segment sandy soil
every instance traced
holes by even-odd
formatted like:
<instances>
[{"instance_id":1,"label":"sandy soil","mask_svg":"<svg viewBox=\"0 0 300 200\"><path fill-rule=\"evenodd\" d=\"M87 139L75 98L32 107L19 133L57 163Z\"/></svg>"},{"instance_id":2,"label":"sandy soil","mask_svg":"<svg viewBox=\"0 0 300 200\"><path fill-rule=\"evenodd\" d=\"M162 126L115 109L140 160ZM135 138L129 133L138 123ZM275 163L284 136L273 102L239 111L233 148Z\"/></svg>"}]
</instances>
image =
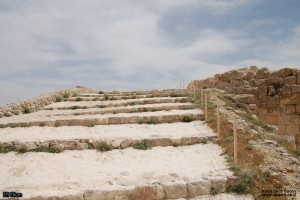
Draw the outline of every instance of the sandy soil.
<instances>
[{"instance_id":1,"label":"sandy soil","mask_svg":"<svg viewBox=\"0 0 300 200\"><path fill-rule=\"evenodd\" d=\"M17 128L10 128L0 129L0 142L21 141L19 142L34 141L59 140L76 139L102 139L108 141L119 139L137 139L160 138L170 138L174 139L183 137L202 136L210 136L215 134L204 122L200 121L193 121L195 122L185 123L159 124L155 125L139 124L134 124L110 125L90 127L73 126L55 127L39 127Z\"/></svg>"},{"instance_id":2,"label":"sandy soil","mask_svg":"<svg viewBox=\"0 0 300 200\"><path fill-rule=\"evenodd\" d=\"M34 195L72 194L89 189L109 189L136 185L137 184L159 182L167 180L187 180L196 176L208 177L213 176L226 176L232 174L227 169L224 158L220 156L221 148L215 144L210 143L181 147L157 147L150 150L136 150L131 148L101 153L94 150L74 151L67 151L58 154L42 153L33 153L17 154L13 152L1 155L0 160L1 167L0 174L0 191L21 191L25 197L36 196Z\"/></svg>"}]
</instances>

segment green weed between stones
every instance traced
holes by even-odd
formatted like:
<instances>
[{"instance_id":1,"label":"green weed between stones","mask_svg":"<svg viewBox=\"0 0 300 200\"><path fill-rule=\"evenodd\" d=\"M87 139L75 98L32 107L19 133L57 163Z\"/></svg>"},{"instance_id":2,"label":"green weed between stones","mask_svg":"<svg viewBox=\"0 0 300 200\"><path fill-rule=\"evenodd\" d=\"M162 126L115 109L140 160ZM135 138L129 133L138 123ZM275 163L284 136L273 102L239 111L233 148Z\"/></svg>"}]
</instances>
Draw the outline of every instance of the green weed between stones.
<instances>
[{"instance_id":1,"label":"green weed between stones","mask_svg":"<svg viewBox=\"0 0 300 200\"><path fill-rule=\"evenodd\" d=\"M135 144L133 146L134 149L143 150L151 149L152 148L151 145L146 141L148 140L142 140L142 141Z\"/></svg>"},{"instance_id":2,"label":"green weed between stones","mask_svg":"<svg viewBox=\"0 0 300 200\"><path fill-rule=\"evenodd\" d=\"M70 96L71 95L67 92L66 91L63 95L63 98L69 98Z\"/></svg>"},{"instance_id":3,"label":"green weed between stones","mask_svg":"<svg viewBox=\"0 0 300 200\"><path fill-rule=\"evenodd\" d=\"M108 142L101 142L100 144L96 146L96 149L99 151L103 152L107 151L111 151L113 149L112 145L107 143Z\"/></svg>"},{"instance_id":4,"label":"green weed between stones","mask_svg":"<svg viewBox=\"0 0 300 200\"><path fill-rule=\"evenodd\" d=\"M23 114L28 114L32 112L32 110L30 108L26 107L24 108L23 109Z\"/></svg>"},{"instance_id":5,"label":"green weed between stones","mask_svg":"<svg viewBox=\"0 0 300 200\"><path fill-rule=\"evenodd\" d=\"M12 146L8 146L0 144L0 153L7 153L11 151L15 151L15 148Z\"/></svg>"},{"instance_id":6,"label":"green weed between stones","mask_svg":"<svg viewBox=\"0 0 300 200\"><path fill-rule=\"evenodd\" d=\"M178 93L172 93L171 92L170 97L183 97L185 95Z\"/></svg>"},{"instance_id":7,"label":"green weed between stones","mask_svg":"<svg viewBox=\"0 0 300 200\"><path fill-rule=\"evenodd\" d=\"M182 118L182 122L185 122L186 123L194 121L194 117L189 115L187 115Z\"/></svg>"},{"instance_id":8,"label":"green weed between stones","mask_svg":"<svg viewBox=\"0 0 300 200\"><path fill-rule=\"evenodd\" d=\"M58 149L53 147L38 146L40 147L38 147L33 151L38 152L43 152L54 153L58 153L62 152Z\"/></svg>"},{"instance_id":9,"label":"green weed between stones","mask_svg":"<svg viewBox=\"0 0 300 200\"><path fill-rule=\"evenodd\" d=\"M154 118L152 118L145 123L150 124L154 124L152 125L158 124L158 120Z\"/></svg>"},{"instance_id":10,"label":"green weed between stones","mask_svg":"<svg viewBox=\"0 0 300 200\"><path fill-rule=\"evenodd\" d=\"M87 148L90 149L94 149L94 148L93 144L89 143Z\"/></svg>"},{"instance_id":11,"label":"green weed between stones","mask_svg":"<svg viewBox=\"0 0 300 200\"><path fill-rule=\"evenodd\" d=\"M61 96L56 96L55 98L55 102L59 102L63 101L63 97Z\"/></svg>"},{"instance_id":12,"label":"green weed between stones","mask_svg":"<svg viewBox=\"0 0 300 200\"><path fill-rule=\"evenodd\" d=\"M84 99L80 97L78 97L77 96L76 101L82 101Z\"/></svg>"}]
</instances>

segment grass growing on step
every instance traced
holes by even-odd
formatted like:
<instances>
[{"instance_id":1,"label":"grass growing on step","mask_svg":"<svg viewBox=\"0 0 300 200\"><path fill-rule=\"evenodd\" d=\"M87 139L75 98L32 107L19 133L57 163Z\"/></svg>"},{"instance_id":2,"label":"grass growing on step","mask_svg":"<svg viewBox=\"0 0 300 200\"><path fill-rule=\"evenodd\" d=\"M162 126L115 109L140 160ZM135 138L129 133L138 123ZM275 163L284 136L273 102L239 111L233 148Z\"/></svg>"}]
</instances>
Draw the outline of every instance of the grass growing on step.
<instances>
[{"instance_id":1,"label":"grass growing on step","mask_svg":"<svg viewBox=\"0 0 300 200\"><path fill-rule=\"evenodd\" d=\"M107 143L107 142L104 141L102 142L95 147L98 151L104 152L107 151L111 151L113 149L112 145Z\"/></svg>"},{"instance_id":2,"label":"grass growing on step","mask_svg":"<svg viewBox=\"0 0 300 200\"><path fill-rule=\"evenodd\" d=\"M61 96L55 96L55 102L59 102L63 101L63 97Z\"/></svg>"},{"instance_id":3,"label":"grass growing on step","mask_svg":"<svg viewBox=\"0 0 300 200\"><path fill-rule=\"evenodd\" d=\"M196 119L194 117L189 115L185 115L182 119L183 120L181 121L186 123L194 121Z\"/></svg>"},{"instance_id":4,"label":"grass growing on step","mask_svg":"<svg viewBox=\"0 0 300 200\"><path fill-rule=\"evenodd\" d=\"M109 100L109 96L108 95L104 95L104 100L106 100L104 101Z\"/></svg>"},{"instance_id":5,"label":"grass growing on step","mask_svg":"<svg viewBox=\"0 0 300 200\"><path fill-rule=\"evenodd\" d=\"M7 153L11 151L15 151L15 148L12 146L4 145L0 144L0 153Z\"/></svg>"},{"instance_id":6,"label":"grass growing on step","mask_svg":"<svg viewBox=\"0 0 300 200\"><path fill-rule=\"evenodd\" d=\"M230 96L221 96L221 98L225 103L227 105L235 109L236 110L248 111L247 110L247 106L244 104L237 101L233 98Z\"/></svg>"},{"instance_id":7,"label":"grass growing on step","mask_svg":"<svg viewBox=\"0 0 300 200\"><path fill-rule=\"evenodd\" d=\"M135 144L133 146L134 149L143 150L151 149L152 148L150 144L149 144L147 140L142 140L142 141Z\"/></svg>"},{"instance_id":8,"label":"grass growing on step","mask_svg":"<svg viewBox=\"0 0 300 200\"><path fill-rule=\"evenodd\" d=\"M99 91L98 94L104 94L104 92L103 91Z\"/></svg>"},{"instance_id":9,"label":"grass growing on step","mask_svg":"<svg viewBox=\"0 0 300 200\"><path fill-rule=\"evenodd\" d=\"M69 98L70 97L70 93L66 92L63 94L63 98Z\"/></svg>"},{"instance_id":10,"label":"grass growing on step","mask_svg":"<svg viewBox=\"0 0 300 200\"><path fill-rule=\"evenodd\" d=\"M176 93L172 93L171 92L170 97L181 97L186 96L184 94Z\"/></svg>"},{"instance_id":11,"label":"grass growing on step","mask_svg":"<svg viewBox=\"0 0 300 200\"><path fill-rule=\"evenodd\" d=\"M46 124L46 122L41 122L39 125L39 126L44 127Z\"/></svg>"},{"instance_id":12,"label":"grass growing on step","mask_svg":"<svg viewBox=\"0 0 300 200\"><path fill-rule=\"evenodd\" d=\"M88 143L88 147L86 148L91 149L95 149L93 145L94 144Z\"/></svg>"},{"instance_id":13,"label":"grass growing on step","mask_svg":"<svg viewBox=\"0 0 300 200\"><path fill-rule=\"evenodd\" d=\"M80 109L87 109L89 107L85 106L73 106L69 108L73 110Z\"/></svg>"},{"instance_id":14,"label":"grass growing on step","mask_svg":"<svg viewBox=\"0 0 300 200\"><path fill-rule=\"evenodd\" d=\"M78 97L74 100L79 101L83 101L83 99L84 98Z\"/></svg>"},{"instance_id":15,"label":"grass growing on step","mask_svg":"<svg viewBox=\"0 0 300 200\"><path fill-rule=\"evenodd\" d=\"M105 108L107 106L105 105L98 105L95 107L100 108Z\"/></svg>"},{"instance_id":16,"label":"grass growing on step","mask_svg":"<svg viewBox=\"0 0 300 200\"><path fill-rule=\"evenodd\" d=\"M43 152L54 153L58 153L62 152L58 149L53 147L51 147L40 146L35 149L33 150L36 152Z\"/></svg>"},{"instance_id":17,"label":"grass growing on step","mask_svg":"<svg viewBox=\"0 0 300 200\"><path fill-rule=\"evenodd\" d=\"M26 151L28 150L24 147L22 147L16 151L21 154L28 152Z\"/></svg>"},{"instance_id":18,"label":"grass growing on step","mask_svg":"<svg viewBox=\"0 0 300 200\"><path fill-rule=\"evenodd\" d=\"M26 107L24 108L23 109L23 114L28 114L32 112L32 110L30 108Z\"/></svg>"},{"instance_id":19,"label":"grass growing on step","mask_svg":"<svg viewBox=\"0 0 300 200\"><path fill-rule=\"evenodd\" d=\"M157 119L152 117L153 118L149 118L151 119L147 121L146 124L155 124L153 125L158 124L158 120Z\"/></svg>"},{"instance_id":20,"label":"grass growing on step","mask_svg":"<svg viewBox=\"0 0 300 200\"><path fill-rule=\"evenodd\" d=\"M91 100L93 101L99 101L101 100L97 97L96 97Z\"/></svg>"}]
</instances>

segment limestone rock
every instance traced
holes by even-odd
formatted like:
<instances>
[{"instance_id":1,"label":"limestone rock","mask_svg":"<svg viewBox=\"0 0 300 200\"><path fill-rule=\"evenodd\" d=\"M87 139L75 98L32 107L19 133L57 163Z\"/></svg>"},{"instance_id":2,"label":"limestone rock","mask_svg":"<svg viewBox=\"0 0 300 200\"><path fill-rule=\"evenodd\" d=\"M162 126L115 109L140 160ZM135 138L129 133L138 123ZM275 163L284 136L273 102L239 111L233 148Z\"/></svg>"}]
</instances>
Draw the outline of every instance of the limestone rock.
<instances>
[{"instance_id":1,"label":"limestone rock","mask_svg":"<svg viewBox=\"0 0 300 200\"><path fill-rule=\"evenodd\" d=\"M214 190L216 193L220 193L225 192L226 188L226 179L222 177L214 177L210 179L211 185Z\"/></svg>"},{"instance_id":2,"label":"limestone rock","mask_svg":"<svg viewBox=\"0 0 300 200\"><path fill-rule=\"evenodd\" d=\"M146 186L146 185L144 186L136 186L133 190L130 196L130 199L135 200L142 200L140 199L147 200L155 200L156 198L156 194L155 187L151 186Z\"/></svg>"},{"instance_id":3,"label":"limestone rock","mask_svg":"<svg viewBox=\"0 0 300 200\"><path fill-rule=\"evenodd\" d=\"M120 144L121 148L123 149L129 147L131 145L131 141L128 139L123 140Z\"/></svg>"},{"instance_id":4,"label":"limestone rock","mask_svg":"<svg viewBox=\"0 0 300 200\"><path fill-rule=\"evenodd\" d=\"M183 198L187 197L187 191L186 184L183 182L176 181L174 182L169 181L167 182L163 182L162 185L163 188L165 193L165 198L170 199L174 199Z\"/></svg>"},{"instance_id":5,"label":"limestone rock","mask_svg":"<svg viewBox=\"0 0 300 200\"><path fill-rule=\"evenodd\" d=\"M165 194L164 193L163 187L159 184L155 183L157 184L154 184L156 193L156 198L157 200L161 200L164 199Z\"/></svg>"},{"instance_id":6,"label":"limestone rock","mask_svg":"<svg viewBox=\"0 0 300 200\"><path fill-rule=\"evenodd\" d=\"M121 145L121 140L115 139L117 140L113 140L110 144L111 144L113 148L119 148Z\"/></svg>"},{"instance_id":7,"label":"limestone rock","mask_svg":"<svg viewBox=\"0 0 300 200\"><path fill-rule=\"evenodd\" d=\"M198 179L193 180L189 180L187 184L187 188L189 197L193 197L201 195L206 195L210 193L211 185L212 184L208 181L201 178Z\"/></svg>"}]
</instances>

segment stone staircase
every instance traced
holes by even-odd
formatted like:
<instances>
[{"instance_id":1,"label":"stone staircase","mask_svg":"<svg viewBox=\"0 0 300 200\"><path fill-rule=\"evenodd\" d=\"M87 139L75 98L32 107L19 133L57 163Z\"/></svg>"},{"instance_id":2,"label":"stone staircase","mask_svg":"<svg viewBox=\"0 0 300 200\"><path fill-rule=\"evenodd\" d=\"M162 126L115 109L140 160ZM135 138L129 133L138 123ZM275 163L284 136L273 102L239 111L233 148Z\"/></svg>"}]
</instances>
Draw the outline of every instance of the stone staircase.
<instances>
[{"instance_id":1,"label":"stone staircase","mask_svg":"<svg viewBox=\"0 0 300 200\"><path fill-rule=\"evenodd\" d=\"M216 134L203 122L203 113L190 97L185 97L181 91L175 90L151 91L116 92L102 94L92 93L82 93L75 97L67 97L61 102L56 102L46 106L36 112L8 117L0 118L0 158L1 168L0 191L11 191L22 192L24 199L141 199L169 199L190 198L201 195L207 195L225 192L227 178L232 175L227 166L220 147L213 142L217 139Z\"/></svg>"}]
</instances>

